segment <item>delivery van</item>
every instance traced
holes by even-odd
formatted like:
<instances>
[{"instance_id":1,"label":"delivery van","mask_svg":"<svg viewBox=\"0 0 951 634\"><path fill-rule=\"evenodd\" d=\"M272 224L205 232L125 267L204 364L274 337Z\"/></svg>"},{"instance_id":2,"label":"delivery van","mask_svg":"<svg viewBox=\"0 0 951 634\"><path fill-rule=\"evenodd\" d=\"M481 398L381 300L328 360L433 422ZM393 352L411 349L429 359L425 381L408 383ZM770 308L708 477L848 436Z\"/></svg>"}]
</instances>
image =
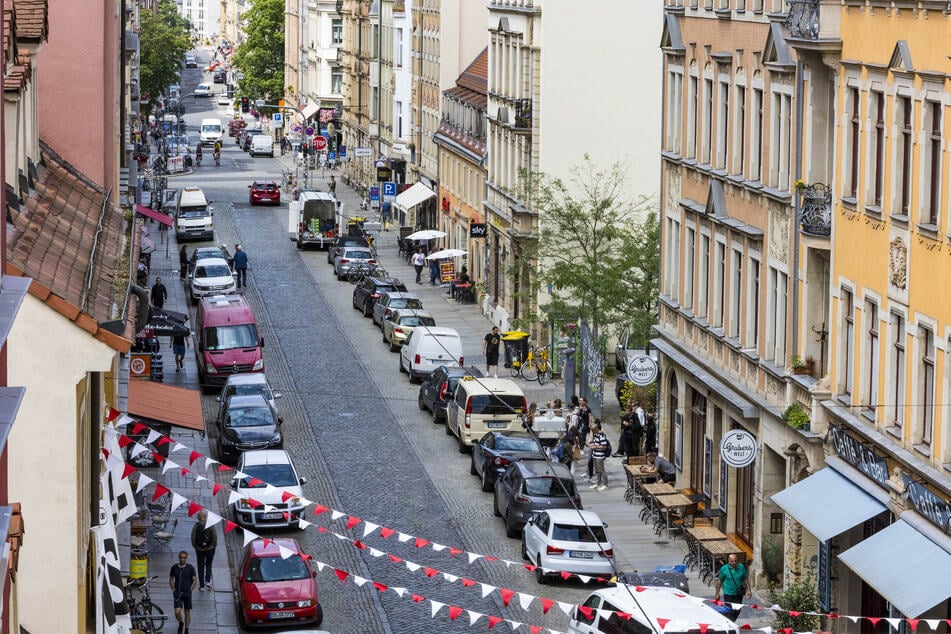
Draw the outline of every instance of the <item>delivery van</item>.
<instances>
[{"instance_id":1,"label":"delivery van","mask_svg":"<svg viewBox=\"0 0 951 634\"><path fill-rule=\"evenodd\" d=\"M259 334L253 311L242 295L217 295L201 298L197 309L194 347L202 389L220 388L233 374L264 372L263 350L264 340Z\"/></svg>"},{"instance_id":2,"label":"delivery van","mask_svg":"<svg viewBox=\"0 0 951 634\"><path fill-rule=\"evenodd\" d=\"M251 156L265 155L273 157L274 155L274 140L271 135L263 134L255 135L251 140L251 144L249 152Z\"/></svg>"},{"instance_id":3,"label":"delivery van","mask_svg":"<svg viewBox=\"0 0 951 634\"><path fill-rule=\"evenodd\" d=\"M298 199L289 203L289 226L290 240L295 241L298 250L312 245L322 250L329 248L337 238L340 207L336 199L329 193L310 190L304 190L299 193Z\"/></svg>"},{"instance_id":4,"label":"delivery van","mask_svg":"<svg viewBox=\"0 0 951 634\"><path fill-rule=\"evenodd\" d=\"M417 383L429 375L432 371L441 366L454 367L464 366L461 337L455 329L444 327L433 327L427 326L414 329L400 350L400 361L399 370L409 374L410 383Z\"/></svg>"},{"instance_id":5,"label":"delivery van","mask_svg":"<svg viewBox=\"0 0 951 634\"><path fill-rule=\"evenodd\" d=\"M205 118L201 120L200 135L200 141L203 146L213 146L216 141L222 141L224 130L221 120L218 118Z\"/></svg>"},{"instance_id":6,"label":"delivery van","mask_svg":"<svg viewBox=\"0 0 951 634\"><path fill-rule=\"evenodd\" d=\"M213 214L201 188L194 187L185 187L178 191L176 203L175 223L176 237L179 241L186 240L212 240L214 236Z\"/></svg>"}]
</instances>

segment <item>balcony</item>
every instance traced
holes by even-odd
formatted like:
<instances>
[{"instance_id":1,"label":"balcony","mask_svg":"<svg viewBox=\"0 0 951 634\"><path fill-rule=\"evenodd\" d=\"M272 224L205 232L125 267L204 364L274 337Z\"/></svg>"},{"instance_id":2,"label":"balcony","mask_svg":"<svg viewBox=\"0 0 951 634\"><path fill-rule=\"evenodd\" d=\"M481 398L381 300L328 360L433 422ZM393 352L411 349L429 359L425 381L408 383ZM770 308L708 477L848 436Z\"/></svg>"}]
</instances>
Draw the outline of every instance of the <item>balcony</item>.
<instances>
[{"instance_id":1,"label":"balcony","mask_svg":"<svg viewBox=\"0 0 951 634\"><path fill-rule=\"evenodd\" d=\"M800 224L802 233L812 236L827 237L831 236L831 208L832 198L830 186L820 183L809 184L797 184L797 191L801 197L800 202Z\"/></svg>"},{"instance_id":2,"label":"balcony","mask_svg":"<svg viewBox=\"0 0 951 634\"><path fill-rule=\"evenodd\" d=\"M533 104L531 99L519 99L515 101L514 129L518 130L531 132L532 127L532 108Z\"/></svg>"},{"instance_id":3,"label":"balcony","mask_svg":"<svg viewBox=\"0 0 951 634\"><path fill-rule=\"evenodd\" d=\"M818 40L820 31L819 24L820 0L787 0L790 6L785 23L785 27L791 38L807 40Z\"/></svg>"}]
</instances>

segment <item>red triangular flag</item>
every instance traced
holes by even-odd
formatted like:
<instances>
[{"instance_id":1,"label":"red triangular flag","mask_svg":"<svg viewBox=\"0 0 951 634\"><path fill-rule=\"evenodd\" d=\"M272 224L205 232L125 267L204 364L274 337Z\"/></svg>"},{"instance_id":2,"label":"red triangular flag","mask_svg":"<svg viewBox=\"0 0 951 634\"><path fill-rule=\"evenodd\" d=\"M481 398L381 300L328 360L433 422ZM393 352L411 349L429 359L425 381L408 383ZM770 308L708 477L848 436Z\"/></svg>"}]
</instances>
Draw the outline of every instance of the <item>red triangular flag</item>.
<instances>
[{"instance_id":1,"label":"red triangular flag","mask_svg":"<svg viewBox=\"0 0 951 634\"><path fill-rule=\"evenodd\" d=\"M455 606L449 606L449 619L454 620L463 612L463 608Z\"/></svg>"},{"instance_id":2,"label":"red triangular flag","mask_svg":"<svg viewBox=\"0 0 951 634\"><path fill-rule=\"evenodd\" d=\"M123 470L122 479L126 479L129 475L137 470L136 468L128 464L125 464Z\"/></svg>"},{"instance_id":3,"label":"red triangular flag","mask_svg":"<svg viewBox=\"0 0 951 634\"><path fill-rule=\"evenodd\" d=\"M225 464L221 463L217 468L217 472L222 472L231 471L232 469L233 468Z\"/></svg>"},{"instance_id":4,"label":"red triangular flag","mask_svg":"<svg viewBox=\"0 0 951 634\"><path fill-rule=\"evenodd\" d=\"M340 580L341 582L345 582L349 575L350 574L345 571L335 568L334 571L336 575Z\"/></svg>"},{"instance_id":5,"label":"red triangular flag","mask_svg":"<svg viewBox=\"0 0 951 634\"><path fill-rule=\"evenodd\" d=\"M189 465L193 464L195 460L196 460L203 455L199 452L194 450L190 453L189 460Z\"/></svg>"},{"instance_id":6,"label":"red triangular flag","mask_svg":"<svg viewBox=\"0 0 951 634\"><path fill-rule=\"evenodd\" d=\"M316 504L314 509L313 514L316 515L329 511L330 509L324 506L318 504L317 506Z\"/></svg>"},{"instance_id":7,"label":"red triangular flag","mask_svg":"<svg viewBox=\"0 0 951 634\"><path fill-rule=\"evenodd\" d=\"M248 505L252 508L257 508L263 505L262 504L262 503L252 498L248 498L247 501Z\"/></svg>"},{"instance_id":8,"label":"red triangular flag","mask_svg":"<svg viewBox=\"0 0 951 634\"><path fill-rule=\"evenodd\" d=\"M573 576L572 573L561 571L560 574L563 580L567 581L569 579Z\"/></svg>"},{"instance_id":9,"label":"red triangular flag","mask_svg":"<svg viewBox=\"0 0 951 634\"><path fill-rule=\"evenodd\" d=\"M532 634L538 634L542 632L543 628L539 626L531 625L530 630Z\"/></svg>"},{"instance_id":10,"label":"red triangular flag","mask_svg":"<svg viewBox=\"0 0 951 634\"><path fill-rule=\"evenodd\" d=\"M156 487L152 497L152 501L156 500L163 495L169 493L169 489L160 484L156 484Z\"/></svg>"},{"instance_id":11,"label":"red triangular flag","mask_svg":"<svg viewBox=\"0 0 951 634\"><path fill-rule=\"evenodd\" d=\"M647 588L643 586L635 586L635 591L638 592L642 592L646 591Z\"/></svg>"},{"instance_id":12,"label":"red triangular flag","mask_svg":"<svg viewBox=\"0 0 951 634\"><path fill-rule=\"evenodd\" d=\"M349 516L346 527L348 530L353 528L362 522L362 520L353 516Z\"/></svg>"},{"instance_id":13,"label":"red triangular flag","mask_svg":"<svg viewBox=\"0 0 951 634\"><path fill-rule=\"evenodd\" d=\"M496 557L487 555L487 556L484 557L486 561L498 561L500 560Z\"/></svg>"},{"instance_id":14,"label":"red triangular flag","mask_svg":"<svg viewBox=\"0 0 951 634\"><path fill-rule=\"evenodd\" d=\"M739 629L742 629L751 630L752 628L750 624L747 623L740 626Z\"/></svg>"},{"instance_id":15,"label":"red triangular flag","mask_svg":"<svg viewBox=\"0 0 951 634\"><path fill-rule=\"evenodd\" d=\"M301 553L300 555L303 560L308 561L312 560L313 559L312 555L305 553Z\"/></svg>"},{"instance_id":16,"label":"red triangular flag","mask_svg":"<svg viewBox=\"0 0 951 634\"><path fill-rule=\"evenodd\" d=\"M881 617L865 617L867 620L871 622L873 626L876 626L877 624L881 619Z\"/></svg>"},{"instance_id":17,"label":"red triangular flag","mask_svg":"<svg viewBox=\"0 0 951 634\"><path fill-rule=\"evenodd\" d=\"M492 629L495 625L503 621L504 619L498 616L488 615L488 629Z\"/></svg>"},{"instance_id":18,"label":"red triangular flag","mask_svg":"<svg viewBox=\"0 0 951 634\"><path fill-rule=\"evenodd\" d=\"M318 532L322 533L326 533L330 532L329 529L326 528L322 526L318 526Z\"/></svg>"},{"instance_id":19,"label":"red triangular flag","mask_svg":"<svg viewBox=\"0 0 951 634\"><path fill-rule=\"evenodd\" d=\"M701 634L706 634L707 631L709 627L709 624L703 623L698 623L698 624Z\"/></svg>"},{"instance_id":20,"label":"red triangular flag","mask_svg":"<svg viewBox=\"0 0 951 634\"><path fill-rule=\"evenodd\" d=\"M225 533L229 533L239 526L235 523L229 520L225 520Z\"/></svg>"},{"instance_id":21,"label":"red triangular flag","mask_svg":"<svg viewBox=\"0 0 951 634\"><path fill-rule=\"evenodd\" d=\"M626 621L631 619L633 614L619 611L615 613L621 618Z\"/></svg>"},{"instance_id":22,"label":"red triangular flag","mask_svg":"<svg viewBox=\"0 0 951 634\"><path fill-rule=\"evenodd\" d=\"M248 480L248 488L255 488L261 486L265 484L263 480L253 477Z\"/></svg>"},{"instance_id":23,"label":"red triangular flag","mask_svg":"<svg viewBox=\"0 0 951 634\"><path fill-rule=\"evenodd\" d=\"M523 565L527 571L531 572L535 572L535 571L537 567L536 566L530 563L524 563Z\"/></svg>"},{"instance_id":24,"label":"red triangular flag","mask_svg":"<svg viewBox=\"0 0 951 634\"><path fill-rule=\"evenodd\" d=\"M840 618L840 615L837 613L829 613L825 615L829 618L835 619ZM750 607L757 607L754 605Z\"/></svg>"},{"instance_id":25,"label":"red triangular flag","mask_svg":"<svg viewBox=\"0 0 951 634\"><path fill-rule=\"evenodd\" d=\"M427 577L431 578L439 574L439 571L435 569L426 567L424 569L424 573L425 573Z\"/></svg>"},{"instance_id":26,"label":"red triangular flag","mask_svg":"<svg viewBox=\"0 0 951 634\"><path fill-rule=\"evenodd\" d=\"M393 535L395 531L392 529L384 527L381 527L380 531L380 535L384 538L387 538Z\"/></svg>"},{"instance_id":27,"label":"red triangular flag","mask_svg":"<svg viewBox=\"0 0 951 634\"><path fill-rule=\"evenodd\" d=\"M474 581L466 578L460 578L461 582L464 587L469 587L473 586L477 584L478 583Z\"/></svg>"},{"instance_id":28,"label":"red triangular flag","mask_svg":"<svg viewBox=\"0 0 951 634\"><path fill-rule=\"evenodd\" d=\"M282 515L285 521L290 522L290 517L291 517L289 513L285 511L286 512L282 512Z\"/></svg>"},{"instance_id":29,"label":"red triangular flag","mask_svg":"<svg viewBox=\"0 0 951 634\"><path fill-rule=\"evenodd\" d=\"M124 448L133 442L128 436L124 435L120 435L118 441L120 448Z\"/></svg>"},{"instance_id":30,"label":"red triangular flag","mask_svg":"<svg viewBox=\"0 0 951 634\"><path fill-rule=\"evenodd\" d=\"M502 588L500 591L502 597L503 603L507 608L511 599L515 594L513 590Z\"/></svg>"},{"instance_id":31,"label":"red triangular flag","mask_svg":"<svg viewBox=\"0 0 951 634\"><path fill-rule=\"evenodd\" d=\"M920 621L920 619L912 618L908 618L907 621L911 627L913 633L916 630L917 626Z\"/></svg>"},{"instance_id":32,"label":"red triangular flag","mask_svg":"<svg viewBox=\"0 0 951 634\"><path fill-rule=\"evenodd\" d=\"M373 587L379 591L379 592L383 592L387 590L388 586L378 582L373 582Z\"/></svg>"},{"instance_id":33,"label":"red triangular flag","mask_svg":"<svg viewBox=\"0 0 951 634\"><path fill-rule=\"evenodd\" d=\"M793 617L797 617L801 615L803 613L800 611L790 610L789 609L788 614Z\"/></svg>"},{"instance_id":34,"label":"red triangular flag","mask_svg":"<svg viewBox=\"0 0 951 634\"><path fill-rule=\"evenodd\" d=\"M157 448L162 446L162 445L171 443L172 441L168 437L164 436L161 436L156 443Z\"/></svg>"},{"instance_id":35,"label":"red triangular flag","mask_svg":"<svg viewBox=\"0 0 951 634\"><path fill-rule=\"evenodd\" d=\"M202 509L201 505L195 502L190 502L188 510L188 517L192 517L194 515Z\"/></svg>"},{"instance_id":36,"label":"red triangular flag","mask_svg":"<svg viewBox=\"0 0 951 634\"><path fill-rule=\"evenodd\" d=\"M215 483L213 487L213 496L216 495L221 490L225 488L222 484Z\"/></svg>"},{"instance_id":37,"label":"red triangular flag","mask_svg":"<svg viewBox=\"0 0 951 634\"><path fill-rule=\"evenodd\" d=\"M140 435L144 430L149 428L140 422L137 421L133 426L132 431L132 435Z\"/></svg>"},{"instance_id":38,"label":"red triangular flag","mask_svg":"<svg viewBox=\"0 0 951 634\"><path fill-rule=\"evenodd\" d=\"M392 554L388 554L388 556L394 563L398 563L403 562L401 558L397 556Z\"/></svg>"},{"instance_id":39,"label":"red triangular flag","mask_svg":"<svg viewBox=\"0 0 951 634\"><path fill-rule=\"evenodd\" d=\"M272 542L273 544L273 540L266 538L262 538L262 540L264 548L267 548Z\"/></svg>"},{"instance_id":40,"label":"red triangular flag","mask_svg":"<svg viewBox=\"0 0 951 634\"><path fill-rule=\"evenodd\" d=\"M449 551L452 556L457 556L465 551L458 549L454 548L450 548Z\"/></svg>"},{"instance_id":41,"label":"red triangular flag","mask_svg":"<svg viewBox=\"0 0 951 634\"><path fill-rule=\"evenodd\" d=\"M108 460L110 453L108 449L102 447L101 452L104 458Z\"/></svg>"},{"instance_id":42,"label":"red triangular flag","mask_svg":"<svg viewBox=\"0 0 951 634\"><path fill-rule=\"evenodd\" d=\"M282 502L286 502L291 498L296 497L295 495L285 490L285 491L282 492L281 498Z\"/></svg>"},{"instance_id":43,"label":"red triangular flag","mask_svg":"<svg viewBox=\"0 0 951 634\"><path fill-rule=\"evenodd\" d=\"M547 598L540 597L541 605L542 603L543 612L545 615L554 604L554 600Z\"/></svg>"},{"instance_id":44,"label":"red triangular flag","mask_svg":"<svg viewBox=\"0 0 951 634\"><path fill-rule=\"evenodd\" d=\"M666 627L666 626L670 621L670 619L658 618L657 617L657 621L659 626L663 631Z\"/></svg>"},{"instance_id":45,"label":"red triangular flag","mask_svg":"<svg viewBox=\"0 0 951 634\"><path fill-rule=\"evenodd\" d=\"M121 413L120 411L113 408L114 407L109 407L107 411L107 420L111 422L117 418Z\"/></svg>"},{"instance_id":46,"label":"red triangular flag","mask_svg":"<svg viewBox=\"0 0 951 634\"><path fill-rule=\"evenodd\" d=\"M364 550L368 547L360 541L358 540L354 540L353 543L354 546L359 549Z\"/></svg>"},{"instance_id":47,"label":"red triangular flag","mask_svg":"<svg viewBox=\"0 0 951 634\"><path fill-rule=\"evenodd\" d=\"M166 459L163 455L157 452L153 451L151 453L156 463L159 464L163 463Z\"/></svg>"},{"instance_id":48,"label":"red triangular flag","mask_svg":"<svg viewBox=\"0 0 951 634\"><path fill-rule=\"evenodd\" d=\"M422 548L430 544L430 541L423 538L416 537L414 543L416 548Z\"/></svg>"},{"instance_id":49,"label":"red triangular flag","mask_svg":"<svg viewBox=\"0 0 951 634\"><path fill-rule=\"evenodd\" d=\"M419 603L421 602L426 598L422 596L415 594L411 594L411 597L414 602Z\"/></svg>"}]
</instances>

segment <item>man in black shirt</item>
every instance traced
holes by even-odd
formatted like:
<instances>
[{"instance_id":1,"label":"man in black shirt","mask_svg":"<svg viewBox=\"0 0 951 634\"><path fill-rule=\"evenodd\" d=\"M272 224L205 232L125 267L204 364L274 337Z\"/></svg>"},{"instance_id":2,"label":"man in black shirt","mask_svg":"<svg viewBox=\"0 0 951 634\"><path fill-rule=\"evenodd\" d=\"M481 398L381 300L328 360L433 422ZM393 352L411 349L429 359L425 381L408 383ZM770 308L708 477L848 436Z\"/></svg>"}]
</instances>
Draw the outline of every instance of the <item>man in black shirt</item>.
<instances>
[{"instance_id":1,"label":"man in black shirt","mask_svg":"<svg viewBox=\"0 0 951 634\"><path fill-rule=\"evenodd\" d=\"M169 583L173 593L175 616L178 622L177 634L189 634L190 614L192 607L192 592L198 581L197 572L193 566L187 562L187 552L182 550L179 554L179 562L171 567ZM184 618L182 613L184 610Z\"/></svg>"},{"instance_id":2,"label":"man in black shirt","mask_svg":"<svg viewBox=\"0 0 951 634\"><path fill-rule=\"evenodd\" d=\"M499 350L501 339L498 326L494 326L491 332L484 337L483 346L483 352L486 358L486 366L487 370L486 374L498 378L498 370Z\"/></svg>"}]
</instances>

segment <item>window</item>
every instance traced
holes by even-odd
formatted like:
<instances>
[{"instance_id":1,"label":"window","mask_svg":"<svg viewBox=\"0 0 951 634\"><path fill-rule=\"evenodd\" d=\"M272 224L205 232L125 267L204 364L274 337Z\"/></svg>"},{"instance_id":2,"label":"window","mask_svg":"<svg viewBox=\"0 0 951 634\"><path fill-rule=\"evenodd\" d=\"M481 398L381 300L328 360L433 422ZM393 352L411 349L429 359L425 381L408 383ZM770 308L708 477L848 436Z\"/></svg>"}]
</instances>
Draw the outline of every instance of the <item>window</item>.
<instances>
[{"instance_id":1,"label":"window","mask_svg":"<svg viewBox=\"0 0 951 634\"><path fill-rule=\"evenodd\" d=\"M895 176L897 182L895 188L899 195L897 207L899 214L909 216L910 192L912 169L912 103L910 97L900 96L897 99L896 110L898 134L897 145L897 168Z\"/></svg>"},{"instance_id":2,"label":"window","mask_svg":"<svg viewBox=\"0 0 951 634\"><path fill-rule=\"evenodd\" d=\"M394 66L400 69L403 65L403 49L404 33L402 28L397 28L394 32L395 41L394 44Z\"/></svg>"},{"instance_id":3,"label":"window","mask_svg":"<svg viewBox=\"0 0 951 634\"><path fill-rule=\"evenodd\" d=\"M709 273L710 251L710 237L702 234L701 238L700 261L699 261L697 309L696 313L699 318L707 319L707 305L709 289Z\"/></svg>"},{"instance_id":4,"label":"window","mask_svg":"<svg viewBox=\"0 0 951 634\"><path fill-rule=\"evenodd\" d=\"M746 143L746 88L742 86L736 86L736 97L734 111L734 122L733 127L734 131L733 148L732 152L733 160L733 168L732 173L736 174L743 175L746 167L745 145Z\"/></svg>"},{"instance_id":5,"label":"window","mask_svg":"<svg viewBox=\"0 0 951 634\"><path fill-rule=\"evenodd\" d=\"M721 80L718 85L718 90L717 97L718 103L717 124L716 147L716 167L721 168L726 168L729 126L729 96L730 86L728 81Z\"/></svg>"},{"instance_id":6,"label":"window","mask_svg":"<svg viewBox=\"0 0 951 634\"><path fill-rule=\"evenodd\" d=\"M712 125L713 93L713 79L704 79L703 111L702 112L702 138L700 163L709 164L711 159Z\"/></svg>"},{"instance_id":7,"label":"window","mask_svg":"<svg viewBox=\"0 0 951 634\"><path fill-rule=\"evenodd\" d=\"M341 45L343 42L343 19L337 18L332 20L332 43L335 45Z\"/></svg>"},{"instance_id":8,"label":"window","mask_svg":"<svg viewBox=\"0 0 951 634\"><path fill-rule=\"evenodd\" d=\"M679 267L680 249L679 245L680 223L673 219L668 219L668 229L667 242L668 250L666 255L667 269L665 284L668 296L672 298L676 299L679 291Z\"/></svg>"},{"instance_id":9,"label":"window","mask_svg":"<svg viewBox=\"0 0 951 634\"><path fill-rule=\"evenodd\" d=\"M395 101L396 117L396 122L395 137L399 139L403 138L403 130L404 108L404 103L400 101Z\"/></svg>"},{"instance_id":10,"label":"window","mask_svg":"<svg viewBox=\"0 0 951 634\"><path fill-rule=\"evenodd\" d=\"M335 67L332 71L331 80L331 93L339 95L343 93L343 75L341 70L339 67Z\"/></svg>"},{"instance_id":11,"label":"window","mask_svg":"<svg viewBox=\"0 0 951 634\"><path fill-rule=\"evenodd\" d=\"M768 270L767 306L766 325L766 359L771 361L775 366L780 367L785 366L786 346L786 324L788 276L778 269L770 266Z\"/></svg>"},{"instance_id":12,"label":"window","mask_svg":"<svg viewBox=\"0 0 951 634\"><path fill-rule=\"evenodd\" d=\"M729 336L736 338L739 337L740 331L742 287L742 276L743 255L741 251L737 249L732 249L732 279L730 287L730 315L728 331Z\"/></svg>"},{"instance_id":13,"label":"window","mask_svg":"<svg viewBox=\"0 0 951 634\"><path fill-rule=\"evenodd\" d=\"M920 438L921 444L931 445L934 420L935 398L935 351L934 332L928 327L918 327L918 340L920 360L919 371L920 375L919 392L918 396L920 404L919 410Z\"/></svg>"},{"instance_id":14,"label":"window","mask_svg":"<svg viewBox=\"0 0 951 634\"><path fill-rule=\"evenodd\" d=\"M841 349L842 359L841 364L843 375L840 381L841 393L851 395L853 390L854 350L854 297L851 291L842 288L840 300L841 312L841 330L842 336Z\"/></svg>"},{"instance_id":15,"label":"window","mask_svg":"<svg viewBox=\"0 0 951 634\"><path fill-rule=\"evenodd\" d=\"M753 95L752 114L753 118L751 131L750 148L750 166L749 179L752 181L761 181L762 175L763 115L764 94L762 89L754 88Z\"/></svg>"},{"instance_id":16,"label":"window","mask_svg":"<svg viewBox=\"0 0 951 634\"><path fill-rule=\"evenodd\" d=\"M691 76L689 79L688 93L687 142L687 158L696 158L698 110L699 101L698 86L698 80L696 76Z\"/></svg>"},{"instance_id":17,"label":"window","mask_svg":"<svg viewBox=\"0 0 951 634\"><path fill-rule=\"evenodd\" d=\"M784 93L772 93L772 119L770 131L770 184L780 190L789 190L789 178L791 155L791 95Z\"/></svg>"},{"instance_id":18,"label":"window","mask_svg":"<svg viewBox=\"0 0 951 634\"><path fill-rule=\"evenodd\" d=\"M759 340L759 332L758 323L760 307L760 260L751 256L749 263L749 285L747 303L748 301L747 334L747 343L746 347L756 349L758 348Z\"/></svg>"},{"instance_id":19,"label":"window","mask_svg":"<svg viewBox=\"0 0 951 634\"><path fill-rule=\"evenodd\" d=\"M726 252L726 245L722 242L717 241L716 246L715 272L714 283L714 294L713 325L716 327L722 327L724 323L724 307Z\"/></svg>"},{"instance_id":20,"label":"window","mask_svg":"<svg viewBox=\"0 0 951 634\"><path fill-rule=\"evenodd\" d=\"M905 321L903 315L892 311L890 323L891 357L891 366L889 374L889 403L888 420L891 425L899 429L903 427L905 399L905 374L906 370L905 359Z\"/></svg>"},{"instance_id":21,"label":"window","mask_svg":"<svg viewBox=\"0 0 951 634\"><path fill-rule=\"evenodd\" d=\"M683 306L688 309L693 308L694 280L694 274L696 239L696 232L694 228L688 227L686 230L686 242L684 252L685 265L684 270L684 283Z\"/></svg>"},{"instance_id":22,"label":"window","mask_svg":"<svg viewBox=\"0 0 951 634\"><path fill-rule=\"evenodd\" d=\"M843 192L844 196L850 198L856 198L857 194L858 167L859 159L858 155L859 139L859 91L857 87L849 87L847 95L846 111L849 117L846 140L844 146L847 153L845 164L846 171Z\"/></svg>"},{"instance_id":23,"label":"window","mask_svg":"<svg viewBox=\"0 0 951 634\"><path fill-rule=\"evenodd\" d=\"M884 93L873 90L870 94L870 111L872 116L870 152L870 177L868 196L873 205L880 207L882 202L883 174L884 170L884 144L885 132L884 109Z\"/></svg>"},{"instance_id":24,"label":"window","mask_svg":"<svg viewBox=\"0 0 951 634\"><path fill-rule=\"evenodd\" d=\"M921 215L921 223L937 226L939 215L939 204L941 169L942 120L941 103L927 101L925 119L927 139L924 145L925 156L923 157L924 173L925 180L923 190L920 197L924 206Z\"/></svg>"},{"instance_id":25,"label":"window","mask_svg":"<svg viewBox=\"0 0 951 634\"><path fill-rule=\"evenodd\" d=\"M681 150L681 143L683 96L683 73L681 69L669 71L668 100L666 130L666 150L680 154Z\"/></svg>"},{"instance_id":26,"label":"window","mask_svg":"<svg viewBox=\"0 0 951 634\"><path fill-rule=\"evenodd\" d=\"M865 344L865 383L864 387L865 395L865 409L877 420L878 396L879 353L878 306L875 302L866 300L864 314L866 339Z\"/></svg>"}]
</instances>

